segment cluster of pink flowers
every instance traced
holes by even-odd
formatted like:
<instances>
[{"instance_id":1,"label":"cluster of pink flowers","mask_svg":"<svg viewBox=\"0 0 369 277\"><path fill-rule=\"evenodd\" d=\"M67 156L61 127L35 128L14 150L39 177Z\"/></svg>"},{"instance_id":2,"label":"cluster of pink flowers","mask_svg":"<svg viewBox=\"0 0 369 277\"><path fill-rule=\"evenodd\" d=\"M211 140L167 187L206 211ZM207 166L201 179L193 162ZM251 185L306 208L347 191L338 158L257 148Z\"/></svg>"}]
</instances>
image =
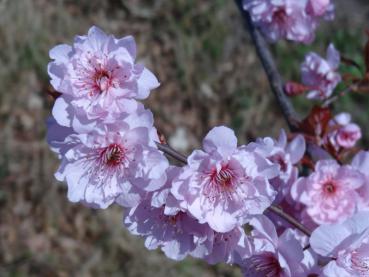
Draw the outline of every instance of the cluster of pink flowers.
<instances>
[{"instance_id":1,"label":"cluster of pink flowers","mask_svg":"<svg viewBox=\"0 0 369 277\"><path fill-rule=\"evenodd\" d=\"M357 153L350 164L343 165L332 159L320 159L313 164L312 171L300 176L307 146L304 135L298 133L289 138L282 129L278 139L267 137L239 146L234 131L224 126L214 127L203 139L202 149L193 150L183 167L171 165L158 146L160 142L155 127L152 113L138 100L147 98L152 90L160 86L157 78L141 64L135 64L136 46L132 37L116 38L107 34L93 26L86 36L76 36L73 45L58 45L50 51L51 61L48 68L52 86L61 94L56 100L48 124L48 144L62 161L55 175L57 180L66 182L68 189L68 199L93 208L104 209L113 204L119 205L124 211L123 224L132 234L144 237L147 249L161 249L170 259L181 260L188 256L204 259L211 264L223 262L240 266L244 275L249 277L358 276L369 276L369 152L362 151ZM284 29L277 24L286 24L285 20L314 20L331 12L330 1L256 1L245 1L245 6L256 20L259 13L263 28L278 28L278 32L270 35L275 39L284 36L293 39L306 40L303 35L295 33L297 25ZM339 56L333 46L329 46L327 61L313 54L307 56L303 68L305 85L313 88L309 94L311 98L329 96L341 78L335 72L339 62ZM330 130L325 139L338 149L352 148L361 136L360 128L352 123L349 114L341 113L328 123ZM275 209L281 209L314 231L310 239L307 232L274 214Z\"/></svg>"},{"instance_id":2,"label":"cluster of pink flowers","mask_svg":"<svg viewBox=\"0 0 369 277\"><path fill-rule=\"evenodd\" d=\"M285 39L298 42L311 43L314 39L315 35L315 31L321 18L329 20L334 18L334 6L330 0L247 0L243 0L243 6L245 10L249 12L253 21L261 30L266 38L271 42L275 42L281 39Z\"/></svg>"}]
</instances>

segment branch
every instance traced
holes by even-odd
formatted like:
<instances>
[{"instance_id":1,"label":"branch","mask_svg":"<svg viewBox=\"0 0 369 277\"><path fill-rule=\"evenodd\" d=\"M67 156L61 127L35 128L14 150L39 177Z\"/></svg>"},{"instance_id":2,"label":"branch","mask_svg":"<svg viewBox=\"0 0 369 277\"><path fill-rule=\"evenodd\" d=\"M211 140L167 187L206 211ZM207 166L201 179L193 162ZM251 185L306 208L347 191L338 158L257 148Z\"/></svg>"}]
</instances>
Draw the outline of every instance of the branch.
<instances>
[{"instance_id":1,"label":"branch","mask_svg":"<svg viewBox=\"0 0 369 277\"><path fill-rule=\"evenodd\" d=\"M283 210L276 206L272 205L268 208L269 211L274 213L276 214L298 229L305 234L310 237L311 235L311 231L307 229L304 225L300 223L295 219L291 216L285 213Z\"/></svg>"},{"instance_id":2,"label":"branch","mask_svg":"<svg viewBox=\"0 0 369 277\"><path fill-rule=\"evenodd\" d=\"M260 32L257 27L255 27L250 16L248 12L243 9L242 0L235 0L238 7L240 11L244 21L245 27L250 34L260 60L266 73L271 89L274 94L277 101L280 107L284 117L291 131L295 131L298 130L298 126L299 120L297 115L291 103L285 94L283 86L284 84L280 75L276 67L273 57L263 36Z\"/></svg>"},{"instance_id":3,"label":"branch","mask_svg":"<svg viewBox=\"0 0 369 277\"><path fill-rule=\"evenodd\" d=\"M272 205L267 209L270 211L276 214L284 219L289 223L295 227L308 236L311 236L311 231L310 231L303 225L291 216L287 214L281 209L273 205ZM169 156L185 164L187 164L187 157L184 155L178 152L166 144L163 144L157 143L158 148L163 152Z\"/></svg>"},{"instance_id":4,"label":"branch","mask_svg":"<svg viewBox=\"0 0 369 277\"><path fill-rule=\"evenodd\" d=\"M165 153L167 155L175 159L184 164L187 164L187 157L184 155L178 152L172 148L167 144L165 144L157 143L157 145L158 149Z\"/></svg>"}]
</instances>

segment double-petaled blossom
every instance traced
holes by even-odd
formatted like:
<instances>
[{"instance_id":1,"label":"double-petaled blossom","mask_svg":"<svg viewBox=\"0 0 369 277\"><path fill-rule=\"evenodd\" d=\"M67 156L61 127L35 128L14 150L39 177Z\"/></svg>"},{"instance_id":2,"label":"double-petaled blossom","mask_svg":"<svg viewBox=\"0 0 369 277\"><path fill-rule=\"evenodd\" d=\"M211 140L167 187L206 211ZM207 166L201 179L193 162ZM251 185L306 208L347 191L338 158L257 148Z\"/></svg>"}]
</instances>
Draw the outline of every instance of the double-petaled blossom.
<instances>
[{"instance_id":1,"label":"double-petaled blossom","mask_svg":"<svg viewBox=\"0 0 369 277\"><path fill-rule=\"evenodd\" d=\"M304 85L310 88L310 92L306 95L310 99L314 99L323 100L331 96L335 88L341 80L341 75L337 71L340 61L340 54L331 43L327 50L327 55L326 59L313 52L306 55L305 60L301 66L302 82Z\"/></svg>"},{"instance_id":2,"label":"double-petaled blossom","mask_svg":"<svg viewBox=\"0 0 369 277\"><path fill-rule=\"evenodd\" d=\"M278 203L284 197L289 195L290 187L298 177L298 169L296 165L302 158L305 152L306 146L304 137L301 135L297 135L293 140L288 143L286 134L284 130L281 130L278 140L269 137L257 139L255 143L251 143L246 147L250 151L257 152L272 163L279 166L279 175L272 179L270 182L279 193L277 199Z\"/></svg>"},{"instance_id":3,"label":"double-petaled blossom","mask_svg":"<svg viewBox=\"0 0 369 277\"><path fill-rule=\"evenodd\" d=\"M77 36L72 46L64 44L54 47L50 52L50 57L54 60L48 64L48 71L53 87L65 97L64 102L70 103L75 111L73 114L83 121L89 121L108 117L114 114L125 113L135 105L134 99L145 99L149 94L151 89L157 88L159 84L155 76L141 64L135 64L136 52L136 46L133 37L129 36L119 39L113 36L109 36L97 27L91 27L86 36ZM61 122L65 121L64 115L55 110L54 114L57 121ZM59 105L55 105L54 109L60 109Z\"/></svg>"},{"instance_id":4,"label":"double-petaled blossom","mask_svg":"<svg viewBox=\"0 0 369 277\"><path fill-rule=\"evenodd\" d=\"M348 113L340 113L333 118L329 123L330 129L332 129L326 136L332 146L337 150L341 148L348 149L354 147L358 140L360 140L362 136L361 128L356 124L351 122L351 115Z\"/></svg>"},{"instance_id":5,"label":"double-petaled blossom","mask_svg":"<svg viewBox=\"0 0 369 277\"><path fill-rule=\"evenodd\" d=\"M57 151L63 150L61 165L55 175L58 180L67 182L69 200L73 202L81 202L87 205L98 208L105 208L118 199L120 204L124 206L133 206L149 191L156 190L164 184L166 178L165 171L168 166L168 162L161 152L157 150L155 142L150 137L151 130L146 125L144 121L140 123L138 115L132 115L116 123L97 125L92 132L85 134L72 133L61 141L50 135L49 140L52 148Z\"/></svg>"},{"instance_id":6,"label":"double-petaled blossom","mask_svg":"<svg viewBox=\"0 0 369 277\"><path fill-rule=\"evenodd\" d=\"M306 205L306 212L316 224L333 223L342 221L352 216L357 211L359 198L358 191L366 182L364 175L349 165L340 166L335 160L323 160L316 163L315 167L315 171L307 177L301 177L293 185L291 189L292 198L296 201Z\"/></svg>"},{"instance_id":7,"label":"double-petaled blossom","mask_svg":"<svg viewBox=\"0 0 369 277\"><path fill-rule=\"evenodd\" d=\"M228 232L250 220L250 216L260 214L273 203L276 193L268 181L278 175L278 167L274 165L257 153L248 151L245 147L237 148L237 139L232 130L225 127L216 127L209 132L203 141L203 150L196 150L188 157L188 165L184 166L182 171L173 182L172 194L179 200L182 207L188 210L201 223L207 223L215 232Z\"/></svg>"},{"instance_id":8,"label":"double-petaled blossom","mask_svg":"<svg viewBox=\"0 0 369 277\"><path fill-rule=\"evenodd\" d=\"M315 270L316 260L312 253L307 251L303 251L303 247L292 230L287 229L279 238L274 225L266 216L259 216L252 219L248 224L251 231L247 237L252 246L252 255L249 257L240 257L236 261L241 267L244 277L298 277L306 276Z\"/></svg>"},{"instance_id":9,"label":"double-petaled blossom","mask_svg":"<svg viewBox=\"0 0 369 277\"><path fill-rule=\"evenodd\" d=\"M317 228L312 234L310 241L311 246L316 253L323 256L332 258L328 264L323 269L322 277L334 277L338 276L343 277L350 277L354 276L363 277L369 276L369 212L362 212L357 214L356 214L351 218L340 224L324 225Z\"/></svg>"},{"instance_id":10,"label":"double-petaled blossom","mask_svg":"<svg viewBox=\"0 0 369 277\"><path fill-rule=\"evenodd\" d=\"M314 33L317 26L319 17L326 15L327 12L332 10L332 5L327 5L320 0L319 2L311 0L310 1L304 0L299 1L291 0L243 0L243 8L248 11L253 21L261 30L266 38L273 42L274 42L280 39L286 39L299 42L307 43L311 43L316 35Z\"/></svg>"},{"instance_id":11,"label":"double-petaled blossom","mask_svg":"<svg viewBox=\"0 0 369 277\"><path fill-rule=\"evenodd\" d=\"M177 201L170 192L172 179L178 174L179 168L171 167L167 171L167 181L164 187L157 191L150 193L136 206L129 210L124 219L124 223L132 234L143 236L145 237L145 246L151 250L160 247L167 257L176 260L181 260L187 256L190 252L194 251L198 244L205 239L210 233L210 229L207 225L198 223L198 221L177 205Z\"/></svg>"}]
</instances>

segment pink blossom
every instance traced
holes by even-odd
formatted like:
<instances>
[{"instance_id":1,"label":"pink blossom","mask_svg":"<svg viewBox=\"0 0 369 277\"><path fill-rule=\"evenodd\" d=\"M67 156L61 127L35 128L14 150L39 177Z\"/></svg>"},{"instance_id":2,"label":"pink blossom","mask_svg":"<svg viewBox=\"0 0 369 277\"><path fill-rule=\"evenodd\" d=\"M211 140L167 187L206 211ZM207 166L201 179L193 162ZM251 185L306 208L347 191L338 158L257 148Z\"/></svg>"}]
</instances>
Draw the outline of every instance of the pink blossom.
<instances>
[{"instance_id":1,"label":"pink blossom","mask_svg":"<svg viewBox=\"0 0 369 277\"><path fill-rule=\"evenodd\" d=\"M340 147L348 149L354 147L358 140L362 138L361 128L356 124L351 122L351 115L348 113L340 113L333 118L329 124L332 130L332 131L327 134L327 137L333 147L338 151Z\"/></svg>"},{"instance_id":2,"label":"pink blossom","mask_svg":"<svg viewBox=\"0 0 369 277\"><path fill-rule=\"evenodd\" d=\"M307 7L307 11L310 15L318 17L325 15L331 8L332 10L332 4L330 0L308 0Z\"/></svg>"},{"instance_id":3,"label":"pink blossom","mask_svg":"<svg viewBox=\"0 0 369 277\"><path fill-rule=\"evenodd\" d=\"M63 149L62 163L54 176L60 181L66 181L68 188L68 199L73 202L82 202L90 206L98 208L106 208L119 198L119 203L124 206L134 206L146 192L156 190L164 184L166 176L165 171L168 166L168 162L161 152L156 149L156 144L150 139L149 130L146 126L140 126L133 120L127 119L118 123L98 125L93 131L87 134L71 134L65 138L64 143L70 150ZM53 140L51 147L55 145L60 148L61 141Z\"/></svg>"},{"instance_id":4,"label":"pink blossom","mask_svg":"<svg viewBox=\"0 0 369 277\"><path fill-rule=\"evenodd\" d=\"M357 214L356 214L351 218L340 224L324 225L317 228L312 234L310 241L311 246L315 252L323 256L334 258L324 267L322 276L329 277L334 277L339 276L345 277L358 276L362 277L369 276L369 212L362 212Z\"/></svg>"},{"instance_id":5,"label":"pink blossom","mask_svg":"<svg viewBox=\"0 0 369 277\"><path fill-rule=\"evenodd\" d=\"M366 181L364 185L358 189L358 193L360 198L359 206L359 210L369 210L369 152L365 151L360 151L360 152L356 154L351 163L352 167L356 169L362 173L365 177Z\"/></svg>"},{"instance_id":6,"label":"pink blossom","mask_svg":"<svg viewBox=\"0 0 369 277\"><path fill-rule=\"evenodd\" d=\"M293 199L298 202L306 205L306 212L315 222L319 224L340 222L350 217L356 212L357 208L358 194L357 190L365 184L365 176L350 166L339 166L335 160L325 160L317 162L315 167L315 171L307 177L299 178L297 182L292 186L291 193Z\"/></svg>"},{"instance_id":7,"label":"pink blossom","mask_svg":"<svg viewBox=\"0 0 369 277\"><path fill-rule=\"evenodd\" d=\"M280 39L286 39L299 42L310 43L314 40L314 32L316 28L316 18L306 13L306 1L284 0L244 0L243 5L244 9L249 12L254 23L261 28L261 30L266 38L273 42L274 42Z\"/></svg>"},{"instance_id":8,"label":"pink blossom","mask_svg":"<svg viewBox=\"0 0 369 277\"><path fill-rule=\"evenodd\" d=\"M298 173L298 169L295 165L301 160L305 152L306 146L304 137L301 135L297 135L292 141L288 143L286 134L284 130L281 130L278 140L269 137L256 139L258 140L254 143L250 143L246 148L250 151L257 152L272 163L278 165L280 169L279 175L270 181L274 188L279 192L279 196L277 198L277 202L281 202L282 198L288 195L292 184L297 179Z\"/></svg>"},{"instance_id":9,"label":"pink blossom","mask_svg":"<svg viewBox=\"0 0 369 277\"><path fill-rule=\"evenodd\" d=\"M309 271L316 265L315 258L309 252L304 253L303 249L299 241L296 239L295 234L292 230L288 229L278 238L274 225L269 219L264 216L259 216L254 218L248 223L250 227L251 231L248 235L248 239L253 247L253 251L251 257L245 257L238 261L237 262L241 265L242 271L245 277L290 277L307 276Z\"/></svg>"},{"instance_id":10,"label":"pink blossom","mask_svg":"<svg viewBox=\"0 0 369 277\"><path fill-rule=\"evenodd\" d=\"M340 55L338 51L334 48L333 44L330 44L327 50L327 57L328 58L324 59L317 54L312 52L307 55L304 62L301 67L302 77L302 81L304 85L311 87L311 91L308 93L307 97L310 99L314 99L323 100L329 97L333 92L335 88L341 80L341 76L337 71L340 61Z\"/></svg>"},{"instance_id":11,"label":"pink blossom","mask_svg":"<svg viewBox=\"0 0 369 277\"><path fill-rule=\"evenodd\" d=\"M210 230L208 226L204 224L199 224L196 219L192 217L185 211L180 209L175 198L171 195L170 191L172 180L178 173L180 169L176 167L169 167L167 171L167 180L165 185L157 191L148 194L138 205L134 207L125 215L124 222L130 232L134 234L146 237L145 242L145 246L151 250L160 247L168 258L176 260L182 260L192 251L197 247L198 242L204 240Z\"/></svg>"},{"instance_id":12,"label":"pink blossom","mask_svg":"<svg viewBox=\"0 0 369 277\"><path fill-rule=\"evenodd\" d=\"M236 227L230 231L221 233L215 231L210 228L208 224L203 224L207 226L209 230L205 240L203 239L200 241L197 247L191 254L194 257L203 259L210 264L214 264L223 262L232 264L239 260L239 257L249 257L251 253L252 246L246 236L243 227Z\"/></svg>"},{"instance_id":13,"label":"pink blossom","mask_svg":"<svg viewBox=\"0 0 369 277\"><path fill-rule=\"evenodd\" d=\"M237 139L232 130L225 127L216 127L209 132L203 141L203 150L196 150L188 157L188 165L183 167L181 174L173 181L172 193L180 202L182 207L186 209L202 223L207 223L217 232L228 232L248 221L250 216L262 213L274 200L276 193L271 186L268 180L274 178L278 173L277 166L273 166L264 158L256 153L248 151L244 148L237 148Z\"/></svg>"},{"instance_id":14,"label":"pink blossom","mask_svg":"<svg viewBox=\"0 0 369 277\"><path fill-rule=\"evenodd\" d=\"M108 113L115 113L126 112L127 100L132 98L139 99L143 99L147 97L151 90L159 86L159 84L155 76L141 64L135 64L136 52L136 46L133 37L129 36L119 39L107 35L101 30L95 26L90 28L86 36L77 36L72 46L64 44L54 47L50 52L50 56L53 61L49 63L48 70L52 85L58 91L69 97L72 105L79 113L83 113L87 119L100 119Z\"/></svg>"}]
</instances>

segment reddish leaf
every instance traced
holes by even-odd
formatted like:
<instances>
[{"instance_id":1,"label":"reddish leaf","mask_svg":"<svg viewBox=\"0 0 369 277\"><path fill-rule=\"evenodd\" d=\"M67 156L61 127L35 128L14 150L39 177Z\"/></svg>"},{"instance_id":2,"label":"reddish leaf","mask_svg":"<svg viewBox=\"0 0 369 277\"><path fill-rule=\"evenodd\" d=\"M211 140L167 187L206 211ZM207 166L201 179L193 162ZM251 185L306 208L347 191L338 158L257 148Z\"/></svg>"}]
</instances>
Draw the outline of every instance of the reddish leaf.
<instances>
[{"instance_id":1,"label":"reddish leaf","mask_svg":"<svg viewBox=\"0 0 369 277\"><path fill-rule=\"evenodd\" d=\"M319 137L323 135L326 131L328 127L328 122L332 119L332 115L330 109L328 108L323 108L318 106L314 106L309 115L300 123L300 129L305 133L309 135L311 135L315 137L317 136Z\"/></svg>"}]
</instances>

